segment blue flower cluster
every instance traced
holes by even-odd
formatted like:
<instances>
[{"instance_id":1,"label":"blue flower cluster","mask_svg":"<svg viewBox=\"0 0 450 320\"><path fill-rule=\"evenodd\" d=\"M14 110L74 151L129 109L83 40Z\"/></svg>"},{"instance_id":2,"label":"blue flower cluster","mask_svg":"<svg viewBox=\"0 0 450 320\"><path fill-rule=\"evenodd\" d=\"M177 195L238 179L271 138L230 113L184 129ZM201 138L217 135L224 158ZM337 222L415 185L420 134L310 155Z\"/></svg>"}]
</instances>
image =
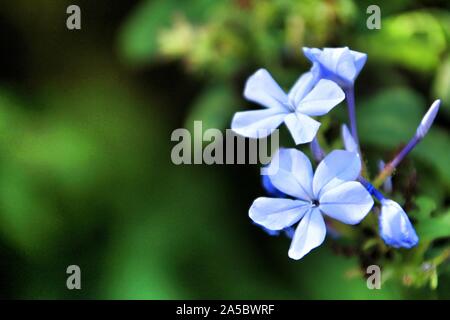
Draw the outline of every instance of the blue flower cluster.
<instances>
[{"instance_id":1,"label":"blue flower cluster","mask_svg":"<svg viewBox=\"0 0 450 320\"><path fill-rule=\"evenodd\" d=\"M247 80L244 92L245 98L261 105L264 109L252 111L237 112L233 118L231 127L236 133L249 138L263 138L270 134L284 122L296 144L310 143L313 156L318 163L315 173L309 159L305 154L294 148L289 149L281 148L273 155L271 163L265 168L268 175L262 175L263 186L271 197L260 197L255 200L249 210L249 215L254 223L261 226L270 234L274 235L284 231L292 240L288 254L290 258L298 260L323 243L327 230L324 216L352 225L358 224L373 208L375 198L381 204L381 212L379 216L379 231L381 237L387 245L397 248L410 248L418 244L419 239L406 213L398 203L386 197L361 175L362 159L356 127L355 107L353 90L355 81L367 60L368 55L345 48L303 48L304 55L313 63L310 71L300 76L289 92L285 93L265 68L258 70ZM315 138L321 124L314 117L325 115L345 99L347 101L351 130L343 125L342 133L345 150L334 150L326 155ZM426 134L435 118L441 101L436 100L421 122L414 137L395 159L382 167L385 185L391 185L390 175L398 164Z\"/></svg>"}]
</instances>

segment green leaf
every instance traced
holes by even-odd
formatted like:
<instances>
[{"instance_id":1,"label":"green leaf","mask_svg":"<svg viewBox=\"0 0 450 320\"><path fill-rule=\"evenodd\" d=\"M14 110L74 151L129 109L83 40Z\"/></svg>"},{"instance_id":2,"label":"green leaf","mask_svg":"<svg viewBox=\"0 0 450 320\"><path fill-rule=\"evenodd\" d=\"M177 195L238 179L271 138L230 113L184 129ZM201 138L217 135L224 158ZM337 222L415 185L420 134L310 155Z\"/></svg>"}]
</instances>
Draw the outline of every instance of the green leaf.
<instances>
[{"instance_id":1,"label":"green leaf","mask_svg":"<svg viewBox=\"0 0 450 320\"><path fill-rule=\"evenodd\" d=\"M432 165L437 171L439 180L441 180L450 190L450 154L448 151L448 147L450 144L450 139L448 134L446 131L439 128L432 128L411 154L413 156L421 159Z\"/></svg>"},{"instance_id":2,"label":"green leaf","mask_svg":"<svg viewBox=\"0 0 450 320\"><path fill-rule=\"evenodd\" d=\"M128 62L137 63L141 63L151 59L156 52L157 46L157 33L160 28L170 22L170 16L175 6L175 2L170 0L166 1L144 1L137 7L123 25L119 35L119 49L121 54Z\"/></svg>"},{"instance_id":3,"label":"green leaf","mask_svg":"<svg viewBox=\"0 0 450 320\"><path fill-rule=\"evenodd\" d=\"M56 241L64 234L63 224L49 198L39 196L31 174L16 164L11 163L9 164L3 163L0 182L0 200L2 204L2 209L0 212L0 235L18 250L32 257L41 259L52 253L47 249Z\"/></svg>"},{"instance_id":4,"label":"green leaf","mask_svg":"<svg viewBox=\"0 0 450 320\"><path fill-rule=\"evenodd\" d=\"M442 100L441 110L444 111L443 114L450 118L450 56L447 56L446 60L443 62L437 70L433 86L433 93L435 97Z\"/></svg>"},{"instance_id":5,"label":"green leaf","mask_svg":"<svg viewBox=\"0 0 450 320\"><path fill-rule=\"evenodd\" d=\"M421 221L429 218L432 212L437 208L436 204L434 200L426 196L419 196L415 201L417 208L409 213L410 215L411 216Z\"/></svg>"},{"instance_id":6,"label":"green leaf","mask_svg":"<svg viewBox=\"0 0 450 320\"><path fill-rule=\"evenodd\" d=\"M151 62L155 57L158 51L158 33L165 27L170 25L175 15L180 14L186 16L191 22L198 22L204 19L213 6L217 5L216 1L199 0L189 1L163 0L150 1L148 0L141 3L126 20L119 33L119 52L124 60L132 64L143 64Z\"/></svg>"},{"instance_id":7,"label":"green leaf","mask_svg":"<svg viewBox=\"0 0 450 320\"><path fill-rule=\"evenodd\" d=\"M445 213L445 214L422 221L418 224L416 229L418 234L421 241L430 241L439 238L450 237L450 210Z\"/></svg>"},{"instance_id":8,"label":"green leaf","mask_svg":"<svg viewBox=\"0 0 450 320\"><path fill-rule=\"evenodd\" d=\"M0 132L2 133L0 136L0 148L2 148L1 144L5 143L6 144L11 141L11 136L19 133L23 132L23 128L21 126L24 120L23 112L24 108L23 106L24 102L12 92L5 88L0 87Z\"/></svg>"},{"instance_id":9,"label":"green leaf","mask_svg":"<svg viewBox=\"0 0 450 320\"><path fill-rule=\"evenodd\" d=\"M446 35L438 17L427 11L417 11L405 13L391 17L383 18L382 23L382 28L376 32L364 33L357 42L363 52L370 52L370 59L380 60L402 65L409 68L420 71L428 71L432 70L438 66L440 61L439 57L445 50L447 46Z\"/></svg>"}]
</instances>

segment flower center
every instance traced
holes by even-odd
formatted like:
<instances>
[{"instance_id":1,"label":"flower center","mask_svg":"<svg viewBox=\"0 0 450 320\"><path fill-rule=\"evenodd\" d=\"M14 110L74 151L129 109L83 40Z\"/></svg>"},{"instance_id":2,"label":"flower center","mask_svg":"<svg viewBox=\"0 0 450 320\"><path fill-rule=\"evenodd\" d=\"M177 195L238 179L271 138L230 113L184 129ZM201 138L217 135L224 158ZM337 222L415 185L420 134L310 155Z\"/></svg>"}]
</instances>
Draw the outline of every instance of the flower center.
<instances>
[{"instance_id":1,"label":"flower center","mask_svg":"<svg viewBox=\"0 0 450 320\"><path fill-rule=\"evenodd\" d=\"M320 205L318 204L320 204L318 200L314 199L311 203L313 207L316 207Z\"/></svg>"},{"instance_id":2,"label":"flower center","mask_svg":"<svg viewBox=\"0 0 450 320\"><path fill-rule=\"evenodd\" d=\"M284 107L288 109L289 111L294 112L295 112L296 108L293 101L292 102L290 98L287 102L282 103Z\"/></svg>"}]
</instances>

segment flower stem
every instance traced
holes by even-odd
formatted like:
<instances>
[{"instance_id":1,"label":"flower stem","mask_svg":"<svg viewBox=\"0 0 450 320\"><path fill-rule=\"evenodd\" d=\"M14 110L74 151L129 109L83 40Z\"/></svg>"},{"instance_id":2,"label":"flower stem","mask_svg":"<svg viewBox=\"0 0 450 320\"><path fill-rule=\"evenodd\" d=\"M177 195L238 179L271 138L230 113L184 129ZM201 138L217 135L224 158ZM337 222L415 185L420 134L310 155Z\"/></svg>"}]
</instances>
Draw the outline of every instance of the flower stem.
<instances>
[{"instance_id":1,"label":"flower stem","mask_svg":"<svg viewBox=\"0 0 450 320\"><path fill-rule=\"evenodd\" d=\"M385 167L379 174L374 181L374 186L378 187L394 172L396 168L399 164L424 137L428 132L434 121L439 110L441 101L439 99L434 101L422 119L418 127L414 136L408 143Z\"/></svg>"},{"instance_id":2,"label":"flower stem","mask_svg":"<svg viewBox=\"0 0 450 320\"><path fill-rule=\"evenodd\" d=\"M360 175L357 179L366 189L366 190L380 202L382 202L385 198L382 193L371 184L371 183L361 176Z\"/></svg>"},{"instance_id":3,"label":"flower stem","mask_svg":"<svg viewBox=\"0 0 450 320\"><path fill-rule=\"evenodd\" d=\"M315 161L318 163L320 163L323 159L325 157L325 153L321 147L316 136L311 142L310 144L311 152Z\"/></svg>"},{"instance_id":4,"label":"flower stem","mask_svg":"<svg viewBox=\"0 0 450 320\"><path fill-rule=\"evenodd\" d=\"M394 172L396 168L400 163L422 139L419 135L415 135L401 151L390 161L378 175L375 179L373 185L377 187L381 186L386 179Z\"/></svg>"},{"instance_id":5,"label":"flower stem","mask_svg":"<svg viewBox=\"0 0 450 320\"><path fill-rule=\"evenodd\" d=\"M362 171L361 175L366 177L367 171L366 164L365 164L359 143L359 139L357 131L356 115L356 111L354 93L354 87L352 86L345 89L344 90L344 91L346 95L346 99L348 108L348 112L350 125L350 131L353 138L357 146L358 154L359 154L361 159Z\"/></svg>"},{"instance_id":6,"label":"flower stem","mask_svg":"<svg viewBox=\"0 0 450 320\"><path fill-rule=\"evenodd\" d=\"M346 98L347 102L349 119L350 123L350 130L353 137L353 138L358 146L359 148L359 140L357 131L356 118L355 102L354 93L354 87L352 86L345 89Z\"/></svg>"}]
</instances>

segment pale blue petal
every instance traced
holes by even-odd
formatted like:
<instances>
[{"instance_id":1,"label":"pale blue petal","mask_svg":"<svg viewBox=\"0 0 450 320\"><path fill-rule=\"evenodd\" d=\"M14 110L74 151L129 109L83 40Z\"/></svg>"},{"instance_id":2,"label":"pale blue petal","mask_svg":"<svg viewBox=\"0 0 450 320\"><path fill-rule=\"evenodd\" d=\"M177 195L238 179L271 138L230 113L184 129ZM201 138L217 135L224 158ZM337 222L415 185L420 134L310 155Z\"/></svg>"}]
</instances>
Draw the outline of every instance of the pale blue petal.
<instances>
[{"instance_id":1,"label":"pale blue petal","mask_svg":"<svg viewBox=\"0 0 450 320\"><path fill-rule=\"evenodd\" d=\"M367 59L367 55L359 52L350 50L347 46L340 48L325 48L321 50L314 48L302 48L305 55L313 64L317 63L320 67L320 77L326 79L332 80L336 82L341 86L346 87L353 85L354 81L363 67Z\"/></svg>"},{"instance_id":2,"label":"pale blue petal","mask_svg":"<svg viewBox=\"0 0 450 320\"><path fill-rule=\"evenodd\" d=\"M356 73L356 69L354 65L354 59L347 46L341 48L324 48L321 54L318 59L321 65L331 72L344 79L348 80L353 78Z\"/></svg>"},{"instance_id":3,"label":"pale blue petal","mask_svg":"<svg viewBox=\"0 0 450 320\"><path fill-rule=\"evenodd\" d=\"M342 136L344 144L346 150L352 152L358 152L358 146L355 141L348 128L345 124L343 125L342 126Z\"/></svg>"},{"instance_id":4,"label":"pale blue petal","mask_svg":"<svg viewBox=\"0 0 450 320\"><path fill-rule=\"evenodd\" d=\"M346 47L347 48L343 48L343 50L339 57L339 59L337 62L336 68L334 72L337 75L341 78L350 83L353 83L357 75L357 72L353 56L350 52L350 50Z\"/></svg>"},{"instance_id":5,"label":"pale blue petal","mask_svg":"<svg viewBox=\"0 0 450 320\"><path fill-rule=\"evenodd\" d=\"M261 177L263 187L267 194L268 195L272 197L281 198L285 198L288 196L287 195L276 188L271 181L268 175L264 174L262 174Z\"/></svg>"},{"instance_id":6,"label":"pale blue petal","mask_svg":"<svg viewBox=\"0 0 450 320\"><path fill-rule=\"evenodd\" d=\"M325 48L319 53L315 53L315 61L317 61L320 67L320 74L322 78L333 80L342 86L347 86L352 84L356 76L356 68L354 64L354 60L352 55L347 47L341 48Z\"/></svg>"},{"instance_id":7,"label":"pale blue petal","mask_svg":"<svg viewBox=\"0 0 450 320\"><path fill-rule=\"evenodd\" d=\"M404 248L410 248L416 246L419 240L417 235L407 215L398 203L387 199L382 201L382 207L379 219L379 228L381 237L387 245L397 248L403 247Z\"/></svg>"},{"instance_id":8,"label":"pale blue petal","mask_svg":"<svg viewBox=\"0 0 450 320\"><path fill-rule=\"evenodd\" d=\"M255 200L249 210L249 217L256 223L270 230L281 230L290 226L299 221L310 207L308 202L299 200L285 199L261 197Z\"/></svg>"},{"instance_id":9,"label":"pale blue petal","mask_svg":"<svg viewBox=\"0 0 450 320\"><path fill-rule=\"evenodd\" d=\"M353 56L354 61L356 70L356 75L358 75L364 66L367 60L367 54L352 50L350 50L350 52Z\"/></svg>"},{"instance_id":10,"label":"pale blue petal","mask_svg":"<svg viewBox=\"0 0 450 320\"><path fill-rule=\"evenodd\" d=\"M422 138L426 135L433 123L436 117L440 106L441 102L438 98L438 100L435 100L431 106L422 119L421 122L416 131L416 136Z\"/></svg>"},{"instance_id":11,"label":"pale blue petal","mask_svg":"<svg viewBox=\"0 0 450 320\"><path fill-rule=\"evenodd\" d=\"M272 77L268 71L264 69L259 69L248 79L245 86L244 93L245 98L249 100L257 103L265 107L269 108L286 109L288 105L288 98L284 91L280 87Z\"/></svg>"},{"instance_id":12,"label":"pale blue petal","mask_svg":"<svg viewBox=\"0 0 450 320\"><path fill-rule=\"evenodd\" d=\"M301 101L311 90L317 82L317 77L311 72L307 72L300 76L299 78L289 92L288 95L289 100L292 106L297 107Z\"/></svg>"},{"instance_id":13,"label":"pale blue petal","mask_svg":"<svg viewBox=\"0 0 450 320\"><path fill-rule=\"evenodd\" d=\"M337 72L339 65L342 60L348 61L348 57L352 57L349 51L348 47L343 47L339 48L324 48L321 53L318 59L322 66L325 66L328 70L333 72Z\"/></svg>"},{"instance_id":14,"label":"pale blue petal","mask_svg":"<svg viewBox=\"0 0 450 320\"><path fill-rule=\"evenodd\" d=\"M359 176L361 169L361 163L360 159L356 153L342 150L335 150L330 153L321 161L316 170L313 180L313 190L315 198L320 198L323 193L345 182L354 180Z\"/></svg>"},{"instance_id":15,"label":"pale blue petal","mask_svg":"<svg viewBox=\"0 0 450 320\"><path fill-rule=\"evenodd\" d=\"M292 148L290 149L280 148L273 157L271 162L267 168L266 172L270 180L275 188L284 193L301 200L312 200L313 195L312 190L312 185L313 173L312 166L307 156L300 151Z\"/></svg>"},{"instance_id":16,"label":"pale blue petal","mask_svg":"<svg viewBox=\"0 0 450 320\"><path fill-rule=\"evenodd\" d=\"M256 110L237 112L233 117L231 125L231 129L241 136L252 138L263 138L271 134L283 121L287 113L284 110L280 111L279 109L271 108L269 109Z\"/></svg>"},{"instance_id":17,"label":"pale blue petal","mask_svg":"<svg viewBox=\"0 0 450 320\"><path fill-rule=\"evenodd\" d=\"M357 181L349 181L341 184L323 193L319 200L319 207L321 211L331 217L344 223L353 225L359 223L369 212L373 206L374 202L369 192Z\"/></svg>"},{"instance_id":18,"label":"pale blue petal","mask_svg":"<svg viewBox=\"0 0 450 320\"><path fill-rule=\"evenodd\" d=\"M337 105L345 99L345 94L341 88L334 82L330 80L321 79L316 85L301 101L296 107L298 112L311 116L320 116L328 113L331 109Z\"/></svg>"},{"instance_id":19,"label":"pale blue petal","mask_svg":"<svg viewBox=\"0 0 450 320\"><path fill-rule=\"evenodd\" d=\"M300 222L294 234L288 254L291 259L299 260L313 249L317 247L322 244L325 238L326 232L326 228L324 220L321 214L319 209L315 208L308 211Z\"/></svg>"},{"instance_id":20,"label":"pale blue petal","mask_svg":"<svg viewBox=\"0 0 450 320\"><path fill-rule=\"evenodd\" d=\"M296 144L302 144L311 142L315 137L320 126L320 122L317 121L310 117L299 112L294 112L289 114L285 117L284 121L290 132Z\"/></svg>"},{"instance_id":21,"label":"pale blue petal","mask_svg":"<svg viewBox=\"0 0 450 320\"><path fill-rule=\"evenodd\" d=\"M314 48L303 47L302 49L305 56L312 62L319 62L318 58L321 54L322 52L320 49Z\"/></svg>"},{"instance_id":22,"label":"pale blue petal","mask_svg":"<svg viewBox=\"0 0 450 320\"><path fill-rule=\"evenodd\" d=\"M287 237L291 239L293 238L295 231L294 227L290 226L292 227L289 227L283 230L286 236Z\"/></svg>"}]
</instances>

